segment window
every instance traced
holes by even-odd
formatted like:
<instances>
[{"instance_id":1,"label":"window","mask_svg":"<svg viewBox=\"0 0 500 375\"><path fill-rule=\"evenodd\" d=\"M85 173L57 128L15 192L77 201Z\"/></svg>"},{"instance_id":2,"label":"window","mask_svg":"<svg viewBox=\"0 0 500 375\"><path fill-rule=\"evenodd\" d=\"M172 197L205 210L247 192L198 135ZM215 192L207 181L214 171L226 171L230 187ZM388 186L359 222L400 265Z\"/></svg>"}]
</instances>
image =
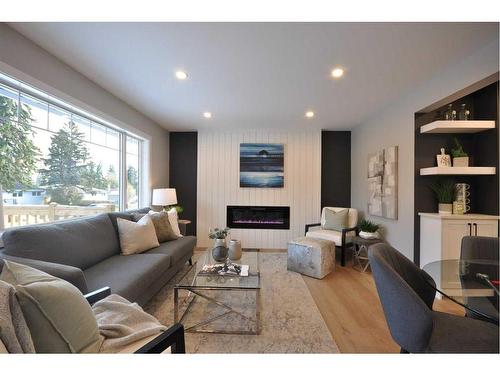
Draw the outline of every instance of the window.
<instances>
[{"instance_id":1,"label":"window","mask_svg":"<svg viewBox=\"0 0 500 375\"><path fill-rule=\"evenodd\" d=\"M6 227L22 225L47 221L49 207L55 210L55 219L65 219L64 206L72 206L71 213L72 217L139 207L141 193L140 188L142 140L113 125L108 123L10 78L0 74L0 141L7 140L12 144L23 144L24 148L17 148L0 156L6 159L0 165L0 174L11 178L0 177L0 186L4 205L3 214ZM22 167L18 167L20 160L24 161ZM23 204L26 209L23 213Z\"/></svg>"}]
</instances>

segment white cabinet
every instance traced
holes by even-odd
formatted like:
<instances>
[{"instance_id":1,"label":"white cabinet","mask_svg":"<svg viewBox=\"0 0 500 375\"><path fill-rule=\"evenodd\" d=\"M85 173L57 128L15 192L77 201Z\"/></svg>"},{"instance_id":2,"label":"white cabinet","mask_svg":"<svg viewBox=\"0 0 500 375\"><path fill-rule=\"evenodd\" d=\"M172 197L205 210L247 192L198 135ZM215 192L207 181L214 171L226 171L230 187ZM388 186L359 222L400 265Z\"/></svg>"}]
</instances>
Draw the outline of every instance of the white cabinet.
<instances>
[{"instance_id":1,"label":"white cabinet","mask_svg":"<svg viewBox=\"0 0 500 375\"><path fill-rule=\"evenodd\" d=\"M475 214L455 215L442 215L434 213L419 213L420 219L420 266L422 267L431 262L446 259L459 259L460 255L461 241L464 236L476 236L498 237L498 225L500 217L496 216Z\"/></svg>"}]
</instances>

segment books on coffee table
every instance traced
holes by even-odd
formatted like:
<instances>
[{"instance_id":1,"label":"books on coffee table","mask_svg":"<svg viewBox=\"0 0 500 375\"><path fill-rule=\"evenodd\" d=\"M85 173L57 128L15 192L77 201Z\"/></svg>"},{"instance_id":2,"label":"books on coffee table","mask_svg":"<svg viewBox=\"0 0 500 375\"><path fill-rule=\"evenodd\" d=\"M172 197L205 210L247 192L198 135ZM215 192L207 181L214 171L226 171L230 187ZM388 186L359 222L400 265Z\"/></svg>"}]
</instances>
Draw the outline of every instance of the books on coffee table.
<instances>
[{"instance_id":1,"label":"books on coffee table","mask_svg":"<svg viewBox=\"0 0 500 375\"><path fill-rule=\"evenodd\" d=\"M204 265L200 271L199 271L198 275L205 276L211 276L215 275L224 276L238 276L243 277L248 276L249 272L249 265L245 265L231 264L228 265L220 263L221 264L210 264Z\"/></svg>"}]
</instances>

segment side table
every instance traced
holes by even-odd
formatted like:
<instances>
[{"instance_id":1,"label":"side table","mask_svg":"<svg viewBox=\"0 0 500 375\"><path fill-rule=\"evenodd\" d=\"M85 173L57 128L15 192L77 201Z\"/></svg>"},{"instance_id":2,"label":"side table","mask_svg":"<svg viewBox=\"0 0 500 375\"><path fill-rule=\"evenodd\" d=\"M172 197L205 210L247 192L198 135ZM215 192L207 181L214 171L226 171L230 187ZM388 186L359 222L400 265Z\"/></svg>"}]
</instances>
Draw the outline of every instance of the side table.
<instances>
[{"instance_id":1,"label":"side table","mask_svg":"<svg viewBox=\"0 0 500 375\"><path fill-rule=\"evenodd\" d=\"M185 236L186 234L186 229L187 225L191 224L191 221L189 220L180 219L178 220L179 228L180 230L182 235Z\"/></svg>"},{"instance_id":2,"label":"side table","mask_svg":"<svg viewBox=\"0 0 500 375\"><path fill-rule=\"evenodd\" d=\"M366 239L356 236L351 239L351 241L354 245L353 269L354 268L361 272L365 272L369 266L368 249L371 245L382 242L384 241L380 239Z\"/></svg>"}]
</instances>

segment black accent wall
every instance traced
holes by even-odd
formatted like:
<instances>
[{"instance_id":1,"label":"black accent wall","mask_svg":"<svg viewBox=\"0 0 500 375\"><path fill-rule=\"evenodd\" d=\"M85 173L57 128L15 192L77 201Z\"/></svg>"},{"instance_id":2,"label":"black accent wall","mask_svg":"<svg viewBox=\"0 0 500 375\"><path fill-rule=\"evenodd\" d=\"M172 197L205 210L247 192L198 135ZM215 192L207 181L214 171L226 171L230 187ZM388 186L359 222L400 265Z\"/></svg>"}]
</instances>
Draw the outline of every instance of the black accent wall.
<instances>
[{"instance_id":1,"label":"black accent wall","mask_svg":"<svg viewBox=\"0 0 500 375\"><path fill-rule=\"evenodd\" d=\"M351 131L322 131L321 180L321 206L346 207L351 207Z\"/></svg>"},{"instance_id":2,"label":"black accent wall","mask_svg":"<svg viewBox=\"0 0 500 375\"><path fill-rule=\"evenodd\" d=\"M178 203L184 208L184 212L180 216L181 219L186 219L191 220L192 224L188 225L186 233L189 235L196 235L197 187L197 132L170 132L170 151L169 169L170 187L176 188Z\"/></svg>"}]
</instances>

